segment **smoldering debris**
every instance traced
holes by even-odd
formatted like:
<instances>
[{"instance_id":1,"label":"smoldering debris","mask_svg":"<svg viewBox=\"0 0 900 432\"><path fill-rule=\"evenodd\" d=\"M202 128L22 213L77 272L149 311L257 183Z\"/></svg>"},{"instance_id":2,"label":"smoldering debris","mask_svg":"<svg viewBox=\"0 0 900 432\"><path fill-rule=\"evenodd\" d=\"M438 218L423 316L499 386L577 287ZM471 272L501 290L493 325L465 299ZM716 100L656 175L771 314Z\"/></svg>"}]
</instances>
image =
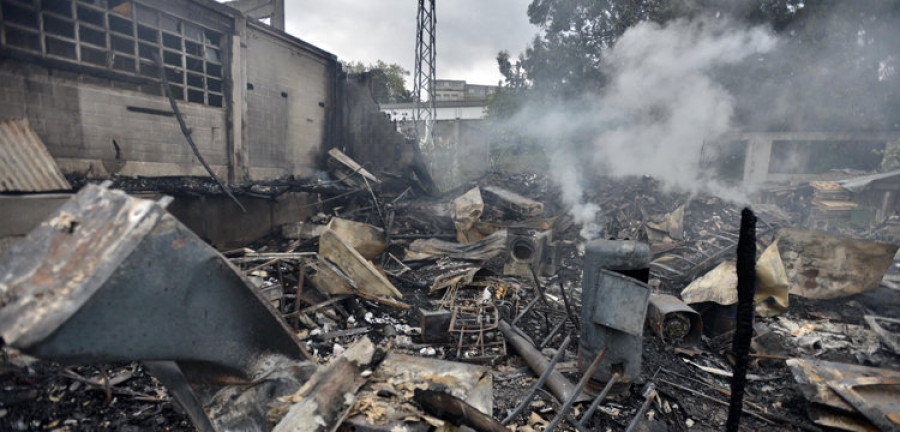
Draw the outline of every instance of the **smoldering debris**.
<instances>
[{"instance_id":1,"label":"smoldering debris","mask_svg":"<svg viewBox=\"0 0 900 432\"><path fill-rule=\"evenodd\" d=\"M647 256L629 268L618 250L585 244L556 186L545 176L491 174L436 199L363 182L364 194L343 196L323 194L319 217L301 222L322 227L285 238L278 236L223 253L228 265L257 295L253 296L314 360L299 382L275 398L263 416L267 427L297 427L311 406L331 406L316 428L391 430L397 427L426 431L449 423L412 397L426 390L444 402L461 399L487 416L525 431L553 425L557 430L594 429L625 430L630 424L693 430L721 430L726 420L728 386L733 367L727 325L712 334L700 330L734 320L727 310L694 310L680 301L682 288L733 257L740 206L710 195L672 192L651 177L593 178L583 196L604 212L595 219L605 233L641 246ZM776 316L756 315L743 409L745 426L752 429L813 430L815 417L786 360L811 358L898 370L893 340L898 292L881 284L875 290L827 301L796 296ZM131 427L188 430L194 427L180 411L184 395L151 379L140 364L117 364L104 375L86 366L64 366L28 357L6 345L0 419L11 430L123 430ZM457 197L476 187L482 190L505 190L543 206L542 214L510 210L508 199L485 199L479 217L466 229L486 237L469 245L459 244L449 208ZM759 211L760 254L801 211L786 203L784 211ZM553 234L541 248L552 245L553 253L533 254L525 272L505 271L517 253L509 235L533 242L542 231ZM623 302L633 284L654 295L634 304L638 309L610 308L612 297L597 299L597 287L611 290L608 280L615 280ZM256 380L231 376L232 396L243 397ZM445 246L440 254L407 258L424 241ZM857 383L847 389L867 400L870 388ZM850 416L867 422L871 412L851 407ZM159 320L147 319L139 324L150 332L159 327ZM258 379L280 379L292 369L281 369ZM218 320L239 326L244 318L234 314ZM900 273L900 265L891 262L886 280ZM204 414L214 417L223 413L201 403ZM486 418L472 414L475 425L494 425ZM191 365L190 373L213 372ZM195 334L200 338L216 338L208 331ZM366 338L373 343L358 356ZM203 285L203 278L186 279Z\"/></svg>"}]
</instances>

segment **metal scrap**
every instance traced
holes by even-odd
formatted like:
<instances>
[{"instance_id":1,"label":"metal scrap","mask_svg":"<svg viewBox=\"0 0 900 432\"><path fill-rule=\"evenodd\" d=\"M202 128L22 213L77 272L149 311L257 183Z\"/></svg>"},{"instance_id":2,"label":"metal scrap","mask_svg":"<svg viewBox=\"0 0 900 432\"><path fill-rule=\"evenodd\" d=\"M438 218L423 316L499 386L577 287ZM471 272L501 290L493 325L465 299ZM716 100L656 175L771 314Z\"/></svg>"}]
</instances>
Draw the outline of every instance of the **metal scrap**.
<instances>
[{"instance_id":1,"label":"metal scrap","mask_svg":"<svg viewBox=\"0 0 900 432\"><path fill-rule=\"evenodd\" d=\"M866 315L864 318L872 330L876 332L884 344L896 354L900 354L900 319L870 315Z\"/></svg>"},{"instance_id":2,"label":"metal scrap","mask_svg":"<svg viewBox=\"0 0 900 432\"><path fill-rule=\"evenodd\" d=\"M239 271L166 211L163 204L131 197L120 191L89 185L9 251L0 267L0 332L7 343L35 356L65 362L101 362L145 360L148 369L174 393L199 430L255 429L265 425L264 410L270 399L296 390L308 375L312 366L304 360L311 358L268 303ZM199 364L215 365L223 371L212 375ZM246 391L235 383L255 383L252 391ZM192 385L199 382L207 383L201 393Z\"/></svg>"},{"instance_id":3,"label":"metal scrap","mask_svg":"<svg viewBox=\"0 0 900 432\"><path fill-rule=\"evenodd\" d=\"M822 425L853 431L878 429L889 431L900 429L900 390L900 371L817 360L798 359L789 359L787 363L804 396L810 401L811 414L816 413L812 420Z\"/></svg>"},{"instance_id":4,"label":"metal scrap","mask_svg":"<svg viewBox=\"0 0 900 432\"><path fill-rule=\"evenodd\" d=\"M71 186L61 172L55 161L27 119L10 119L0 121L0 192L37 192L70 190Z\"/></svg>"},{"instance_id":5,"label":"metal scrap","mask_svg":"<svg viewBox=\"0 0 900 432\"><path fill-rule=\"evenodd\" d=\"M542 216L544 209L543 203L524 197L514 192L495 186L484 186L481 189L484 199L493 205L501 207L514 213L519 216L530 218Z\"/></svg>"},{"instance_id":6,"label":"metal scrap","mask_svg":"<svg viewBox=\"0 0 900 432\"><path fill-rule=\"evenodd\" d=\"M699 313L674 296L663 294L650 294L647 316L647 323L662 340L670 343L690 345L695 345L700 342L702 331L702 321Z\"/></svg>"},{"instance_id":7,"label":"metal scrap","mask_svg":"<svg viewBox=\"0 0 900 432\"><path fill-rule=\"evenodd\" d=\"M838 298L871 290L877 288L898 249L897 245L836 236L829 234L797 228L787 228L778 231L777 236L779 253L791 282L790 293L814 299L829 299Z\"/></svg>"},{"instance_id":8,"label":"metal scrap","mask_svg":"<svg viewBox=\"0 0 900 432\"><path fill-rule=\"evenodd\" d=\"M603 349L607 353L593 377L597 383L606 383L615 372L620 374L621 382L632 382L640 375L644 325L651 288L639 279L649 273L649 248L646 244L630 241L596 240L587 244L585 255L580 347L578 360L582 371L586 369L590 360Z\"/></svg>"}]
</instances>

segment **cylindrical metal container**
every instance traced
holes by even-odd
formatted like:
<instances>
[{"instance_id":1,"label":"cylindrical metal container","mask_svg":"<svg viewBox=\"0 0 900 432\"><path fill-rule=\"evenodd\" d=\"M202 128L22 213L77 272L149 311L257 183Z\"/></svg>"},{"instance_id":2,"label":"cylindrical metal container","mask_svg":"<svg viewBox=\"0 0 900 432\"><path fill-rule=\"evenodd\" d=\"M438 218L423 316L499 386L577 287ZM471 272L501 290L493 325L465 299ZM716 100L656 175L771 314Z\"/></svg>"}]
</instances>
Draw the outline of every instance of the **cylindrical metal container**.
<instances>
[{"instance_id":1,"label":"cylindrical metal container","mask_svg":"<svg viewBox=\"0 0 900 432\"><path fill-rule=\"evenodd\" d=\"M592 376L593 384L602 386L615 373L621 374L620 380L623 384L632 382L640 375L642 348L642 335L650 292L650 288L646 283L649 274L650 252L647 244L634 241L596 240L587 244L585 254L583 276L582 319L581 338L579 350L579 366L583 372L601 350L607 349L600 366Z\"/></svg>"}]
</instances>

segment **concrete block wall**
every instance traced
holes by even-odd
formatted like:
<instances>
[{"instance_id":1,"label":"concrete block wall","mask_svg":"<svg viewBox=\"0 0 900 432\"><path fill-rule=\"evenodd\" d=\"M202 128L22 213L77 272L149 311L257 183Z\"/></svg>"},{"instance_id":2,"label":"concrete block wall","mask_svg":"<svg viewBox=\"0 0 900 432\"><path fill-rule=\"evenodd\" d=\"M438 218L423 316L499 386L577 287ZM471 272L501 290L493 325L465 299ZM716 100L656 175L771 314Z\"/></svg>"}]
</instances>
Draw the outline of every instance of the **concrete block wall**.
<instances>
[{"instance_id":1,"label":"concrete block wall","mask_svg":"<svg viewBox=\"0 0 900 432\"><path fill-rule=\"evenodd\" d=\"M26 117L65 173L76 173L97 178L114 174L138 176L207 175L189 149L175 117L129 111L128 107L141 108L172 112L166 98L113 87L109 80L85 79L75 74L7 61L0 65L0 118ZM225 109L181 102L179 106L200 152L219 175L227 175L227 151L225 135ZM114 139L120 148L120 159L116 160Z\"/></svg>"},{"instance_id":2,"label":"concrete block wall","mask_svg":"<svg viewBox=\"0 0 900 432\"><path fill-rule=\"evenodd\" d=\"M223 42L225 104L221 108L180 101L179 106L200 152L219 177L238 184L290 176L303 177L313 175L335 131L334 122L337 60L335 56L265 25L247 21L236 11L221 5L188 0L158 0L161 10L198 20L217 21L209 25L225 32L228 40ZM176 119L159 113L172 112L166 97L139 92L138 85L111 77L103 71L78 73L74 64L64 68L40 58L32 62L16 56L0 56L0 119L14 117L28 118L64 172L100 178L116 174L131 176L209 176L189 149ZM113 139L119 147L118 159Z\"/></svg>"},{"instance_id":3,"label":"concrete block wall","mask_svg":"<svg viewBox=\"0 0 900 432\"><path fill-rule=\"evenodd\" d=\"M255 180L273 178L282 175L308 176L315 172L317 159L324 147L329 118L329 111L333 102L334 59L324 58L286 40L282 36L248 25L245 36L246 46L242 54L247 63L245 84L246 112L244 120L244 146L247 154L250 177Z\"/></svg>"},{"instance_id":4,"label":"concrete block wall","mask_svg":"<svg viewBox=\"0 0 900 432\"><path fill-rule=\"evenodd\" d=\"M54 157L60 157L77 152L89 152L84 142L80 118L80 107L76 86L70 80L78 78L74 75L62 72L53 72L44 68L5 60L0 65L0 119L19 118L27 118Z\"/></svg>"},{"instance_id":5,"label":"concrete block wall","mask_svg":"<svg viewBox=\"0 0 900 432\"><path fill-rule=\"evenodd\" d=\"M489 147L483 120L461 120L439 120L435 122L434 130L435 148L429 152L425 152L425 158L435 182L442 191L453 189L488 172L491 168Z\"/></svg>"}]
</instances>

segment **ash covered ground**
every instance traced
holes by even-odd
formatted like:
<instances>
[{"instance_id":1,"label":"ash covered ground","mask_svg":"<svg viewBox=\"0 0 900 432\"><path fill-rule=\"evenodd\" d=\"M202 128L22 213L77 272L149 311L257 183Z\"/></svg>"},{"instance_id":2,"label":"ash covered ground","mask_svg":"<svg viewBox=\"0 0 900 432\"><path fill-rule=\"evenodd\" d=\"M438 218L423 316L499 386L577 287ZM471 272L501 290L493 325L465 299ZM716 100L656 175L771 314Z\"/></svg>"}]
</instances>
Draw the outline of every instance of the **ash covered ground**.
<instances>
[{"instance_id":1,"label":"ash covered ground","mask_svg":"<svg viewBox=\"0 0 900 432\"><path fill-rule=\"evenodd\" d=\"M456 234L448 217L427 212L430 204L446 203L474 186L499 186L545 204L543 217L555 228L554 239L560 246L560 259L554 272L538 279L550 302L538 304L516 324L551 358L567 333L573 340L557 368L574 383L582 377L576 361L579 333L567 315L562 289L570 296L576 322L580 316L584 242L559 200L560 192L547 177L534 174L499 174L492 174L445 194L445 199L431 201L397 193L379 195L383 207L375 210L367 197L357 195L321 208L317 221L324 224L331 215L383 227L386 217L377 210L393 210L391 257L383 261L384 269L412 309L399 311L355 297L287 321L320 363L325 363L364 334L381 346L397 352L456 361L472 361L489 366L493 377L493 416L501 420L521 401L538 377L507 342L505 352L458 349L456 343L424 343L420 336L418 310L491 296L501 317L510 321L539 294L533 278L522 276L503 276L504 254L482 262L443 258L401 263L403 254L414 239L436 236L452 241ZM167 391L137 363L109 365L62 365L28 358L7 347L0 366L0 429L15 431L155 430L186 431L195 429ZM743 430L821 430L807 417L807 404L783 358L806 357L893 369L900 369L900 360L868 330L862 316L870 314L900 317L900 292L883 284L878 290L834 300L812 300L792 295L789 310L772 318L755 317L771 332L765 345L756 345L744 406L756 414L743 416ZM704 338L696 347L684 347L662 341L653 332L644 329L641 376L619 394L609 397L587 423L591 430L625 430L643 402L642 388L652 382L659 393L644 416L644 430L723 430L727 414L731 364L728 340ZM723 245L704 239L737 234L741 207L717 197L673 192L648 176L622 179L595 178L585 193L586 200L599 206L596 222L603 228L603 237L648 241L648 226L663 224L666 216L684 205L682 238L653 244L653 259L681 251L707 247L710 252ZM253 269L263 291L280 290L277 306L285 314L326 300L307 284L300 291L299 267L280 263ZM809 213L809 190L797 189L779 192L777 205L759 208L758 240L762 246L771 242L777 228L803 224ZM650 284L656 292L678 296L687 284L726 258L733 259L733 253L698 265L681 266L681 276L652 268ZM557 413L560 402L542 389L514 424L517 430L541 430ZM445 290L429 294L429 289L442 274L479 265L491 282L460 288L451 296ZM275 236L246 247L256 252L317 251L317 238L293 241ZM481 220L499 223L519 223L504 209L486 205ZM862 230L840 225L835 231L896 242L895 238L876 229ZM357 335L330 337L336 331L369 328ZM587 405L576 405L571 415L580 419ZM900 274L900 263L893 263L888 275ZM562 430L576 430L569 422L562 423ZM498 341L502 336L494 332L487 341ZM252 270L253 264L241 264L243 270ZM551 330L562 322L558 331L550 337Z\"/></svg>"}]
</instances>

